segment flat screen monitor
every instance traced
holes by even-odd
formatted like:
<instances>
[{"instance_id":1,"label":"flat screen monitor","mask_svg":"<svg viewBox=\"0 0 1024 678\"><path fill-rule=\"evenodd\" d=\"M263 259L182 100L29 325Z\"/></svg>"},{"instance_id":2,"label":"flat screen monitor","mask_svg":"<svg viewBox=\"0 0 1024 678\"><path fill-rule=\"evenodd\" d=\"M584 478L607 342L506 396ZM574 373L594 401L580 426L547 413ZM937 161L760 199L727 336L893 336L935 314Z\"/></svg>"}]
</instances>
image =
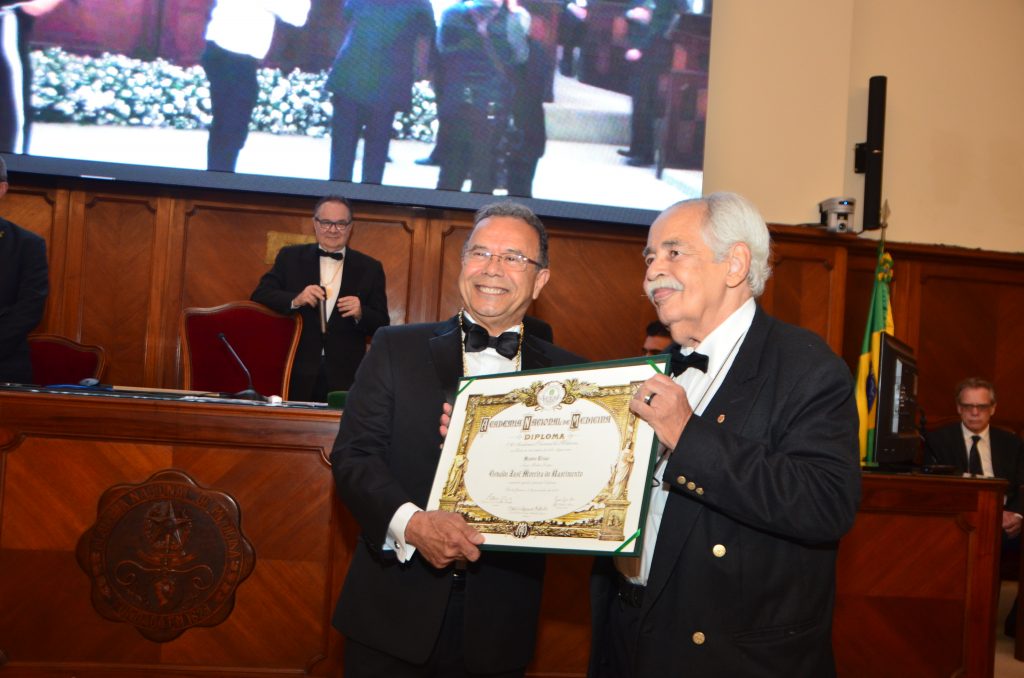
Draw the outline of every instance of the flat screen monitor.
<instances>
[{"instance_id":1,"label":"flat screen monitor","mask_svg":"<svg viewBox=\"0 0 1024 678\"><path fill-rule=\"evenodd\" d=\"M456 79L439 67L437 31L427 39L428 66L392 120L386 163L380 183L362 180L363 141L358 143L351 181L331 179L332 120L336 111L328 81L337 55L346 41L358 41L359 66L346 66L344 73L383 77L393 71L387 59L398 52L413 33L391 30L384 11L360 24L346 13L349 7L382 8L403 3L312 0L307 13L279 9L304 5L305 0L275 3L282 16L266 22L268 3L220 0L58 0L50 11L30 17L28 3L16 9L0 0L5 36L19 35L24 70L8 83L8 111L25 111L31 127L16 132L14 144L0 148L12 172L309 196L341 193L355 200L471 210L502 195L521 196L539 215L645 225L665 206L701 194L711 17L711 0L657 0L644 5L656 15L662 5L676 14L665 26L669 47L636 62L626 57L633 37L644 25L627 15L634 3L614 0L589 0L585 19L574 24L564 3L547 0L501 0L502 12L527 13L531 52L541 62L529 73L504 73L520 87L510 105L531 101L536 109L520 113L518 128L502 134L502 153L527 146L541 154L528 189L510 189L505 175L489 193L472 192L468 179L462 190L438 190L439 167L418 162L430 157L439 133L440 83ZM249 133L232 171L209 169L208 134L213 121L210 66L215 60L230 82L237 55L220 53L206 58L208 32L218 3L236 13L218 31L234 49L263 53L261 40L272 40L258 63L258 95L249 120ZM635 87L647 69L657 70L653 88L643 93L644 129L653 136L651 156L633 162L619 154L630 147ZM487 6L492 0L421 0L438 26L447 11L462 5ZM241 89L228 96L226 106L246 107ZM454 87L452 97L475 96L469 89ZM18 51L9 45L7 60L17 67ZM482 142L474 155L487 152Z\"/></svg>"},{"instance_id":2,"label":"flat screen monitor","mask_svg":"<svg viewBox=\"0 0 1024 678\"><path fill-rule=\"evenodd\" d=\"M883 332L880 336L880 359L878 379L875 430L875 458L880 468L908 467L913 465L920 449L920 437L917 419L918 376L916 360L910 346Z\"/></svg>"}]
</instances>

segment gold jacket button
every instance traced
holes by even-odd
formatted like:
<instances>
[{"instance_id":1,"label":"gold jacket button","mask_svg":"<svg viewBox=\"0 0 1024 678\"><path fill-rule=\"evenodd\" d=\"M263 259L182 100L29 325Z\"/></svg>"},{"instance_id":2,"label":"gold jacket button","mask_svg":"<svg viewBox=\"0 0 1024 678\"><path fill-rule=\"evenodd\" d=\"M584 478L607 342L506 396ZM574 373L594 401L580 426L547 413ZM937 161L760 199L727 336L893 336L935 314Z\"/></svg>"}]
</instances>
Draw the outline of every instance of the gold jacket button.
<instances>
[{"instance_id":1,"label":"gold jacket button","mask_svg":"<svg viewBox=\"0 0 1024 678\"><path fill-rule=\"evenodd\" d=\"M691 481L686 484L687 489L691 490L691 491L695 489L696 488L696 484L692 481Z\"/></svg>"},{"instance_id":2,"label":"gold jacket button","mask_svg":"<svg viewBox=\"0 0 1024 678\"><path fill-rule=\"evenodd\" d=\"M678 484L683 485L687 482L687 480L685 476L681 475L678 475L676 480Z\"/></svg>"},{"instance_id":3,"label":"gold jacket button","mask_svg":"<svg viewBox=\"0 0 1024 678\"><path fill-rule=\"evenodd\" d=\"M705 633L698 631L693 634L692 637L693 643L697 645L702 645L705 641Z\"/></svg>"},{"instance_id":4,"label":"gold jacket button","mask_svg":"<svg viewBox=\"0 0 1024 678\"><path fill-rule=\"evenodd\" d=\"M704 493L704 491L702 487L698 487L697 489L696 487L696 494L702 496Z\"/></svg>"},{"instance_id":5,"label":"gold jacket button","mask_svg":"<svg viewBox=\"0 0 1024 678\"><path fill-rule=\"evenodd\" d=\"M715 544L712 549L714 556L720 558L726 555L727 549L721 544Z\"/></svg>"},{"instance_id":6,"label":"gold jacket button","mask_svg":"<svg viewBox=\"0 0 1024 678\"><path fill-rule=\"evenodd\" d=\"M717 423L721 424L725 421L725 417L726 418L724 414L719 414L717 418Z\"/></svg>"}]
</instances>

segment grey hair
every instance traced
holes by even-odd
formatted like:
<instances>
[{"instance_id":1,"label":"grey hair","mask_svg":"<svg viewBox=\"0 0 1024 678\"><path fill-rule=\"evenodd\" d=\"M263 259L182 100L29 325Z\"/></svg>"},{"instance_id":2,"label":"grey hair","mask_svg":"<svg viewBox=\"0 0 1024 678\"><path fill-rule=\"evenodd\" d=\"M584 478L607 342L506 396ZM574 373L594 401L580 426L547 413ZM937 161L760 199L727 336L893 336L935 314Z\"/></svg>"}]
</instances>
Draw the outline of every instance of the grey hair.
<instances>
[{"instance_id":1,"label":"grey hair","mask_svg":"<svg viewBox=\"0 0 1024 678\"><path fill-rule=\"evenodd\" d=\"M956 388L956 399L958 403L962 392L967 389L987 389L990 393L991 399L993 404L997 403L996 392L994 386L991 382L977 377L971 377L965 379L958 384Z\"/></svg>"},{"instance_id":2,"label":"grey hair","mask_svg":"<svg viewBox=\"0 0 1024 678\"><path fill-rule=\"evenodd\" d=\"M729 192L716 192L700 198L677 203L668 209L686 205L703 204L706 208L702 231L704 241L712 251L716 262L721 262L728 256L729 250L735 243L745 243L752 255L746 282L754 297L761 296L771 272L771 239L766 223L754 205L738 194Z\"/></svg>"},{"instance_id":3,"label":"grey hair","mask_svg":"<svg viewBox=\"0 0 1024 678\"><path fill-rule=\"evenodd\" d=\"M517 218L526 223L536 231L539 242L539 253L538 260L543 268L548 268L549 264L548 253L548 234L542 222L529 207L512 201L500 201L483 206L474 214L473 231L485 219L498 216ZM464 243L463 250L464 255L472 236L472 230Z\"/></svg>"}]
</instances>

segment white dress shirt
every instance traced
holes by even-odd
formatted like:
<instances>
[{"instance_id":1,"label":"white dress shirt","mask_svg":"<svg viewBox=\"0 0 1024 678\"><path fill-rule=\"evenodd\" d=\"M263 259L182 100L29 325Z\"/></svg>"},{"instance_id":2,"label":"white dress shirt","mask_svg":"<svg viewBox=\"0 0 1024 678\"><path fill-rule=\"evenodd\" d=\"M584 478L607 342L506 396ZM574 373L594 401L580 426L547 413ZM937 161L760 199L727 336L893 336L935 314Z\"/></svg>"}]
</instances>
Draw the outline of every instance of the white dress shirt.
<instances>
[{"instance_id":1,"label":"white dress shirt","mask_svg":"<svg viewBox=\"0 0 1024 678\"><path fill-rule=\"evenodd\" d=\"M326 290L325 308L326 312L326 320L330 320L332 314L336 309L336 305L340 290L341 281L343 276L344 258L340 260L321 256L319 259L320 283ZM343 257L347 254L347 246L341 250Z\"/></svg>"},{"instance_id":2,"label":"white dress shirt","mask_svg":"<svg viewBox=\"0 0 1024 678\"><path fill-rule=\"evenodd\" d=\"M273 37L276 18L294 26L303 26L306 22L312 0L217 0L207 25L205 39L229 51L263 60L269 50Z\"/></svg>"}]
</instances>

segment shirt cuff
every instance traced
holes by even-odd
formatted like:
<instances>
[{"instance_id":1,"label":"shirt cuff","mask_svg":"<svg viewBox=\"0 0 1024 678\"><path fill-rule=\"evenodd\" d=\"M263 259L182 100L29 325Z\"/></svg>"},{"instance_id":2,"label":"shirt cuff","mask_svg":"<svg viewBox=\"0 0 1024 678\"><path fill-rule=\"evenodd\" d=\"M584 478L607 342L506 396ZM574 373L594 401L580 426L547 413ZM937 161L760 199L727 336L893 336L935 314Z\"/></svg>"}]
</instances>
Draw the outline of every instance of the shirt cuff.
<instances>
[{"instance_id":1,"label":"shirt cuff","mask_svg":"<svg viewBox=\"0 0 1024 678\"><path fill-rule=\"evenodd\" d=\"M416 551L416 547L405 542L405 532L409 521L414 513L422 510L411 502L407 502L397 509L389 524L386 538L383 549L395 552L397 560L403 563L408 562Z\"/></svg>"}]
</instances>

